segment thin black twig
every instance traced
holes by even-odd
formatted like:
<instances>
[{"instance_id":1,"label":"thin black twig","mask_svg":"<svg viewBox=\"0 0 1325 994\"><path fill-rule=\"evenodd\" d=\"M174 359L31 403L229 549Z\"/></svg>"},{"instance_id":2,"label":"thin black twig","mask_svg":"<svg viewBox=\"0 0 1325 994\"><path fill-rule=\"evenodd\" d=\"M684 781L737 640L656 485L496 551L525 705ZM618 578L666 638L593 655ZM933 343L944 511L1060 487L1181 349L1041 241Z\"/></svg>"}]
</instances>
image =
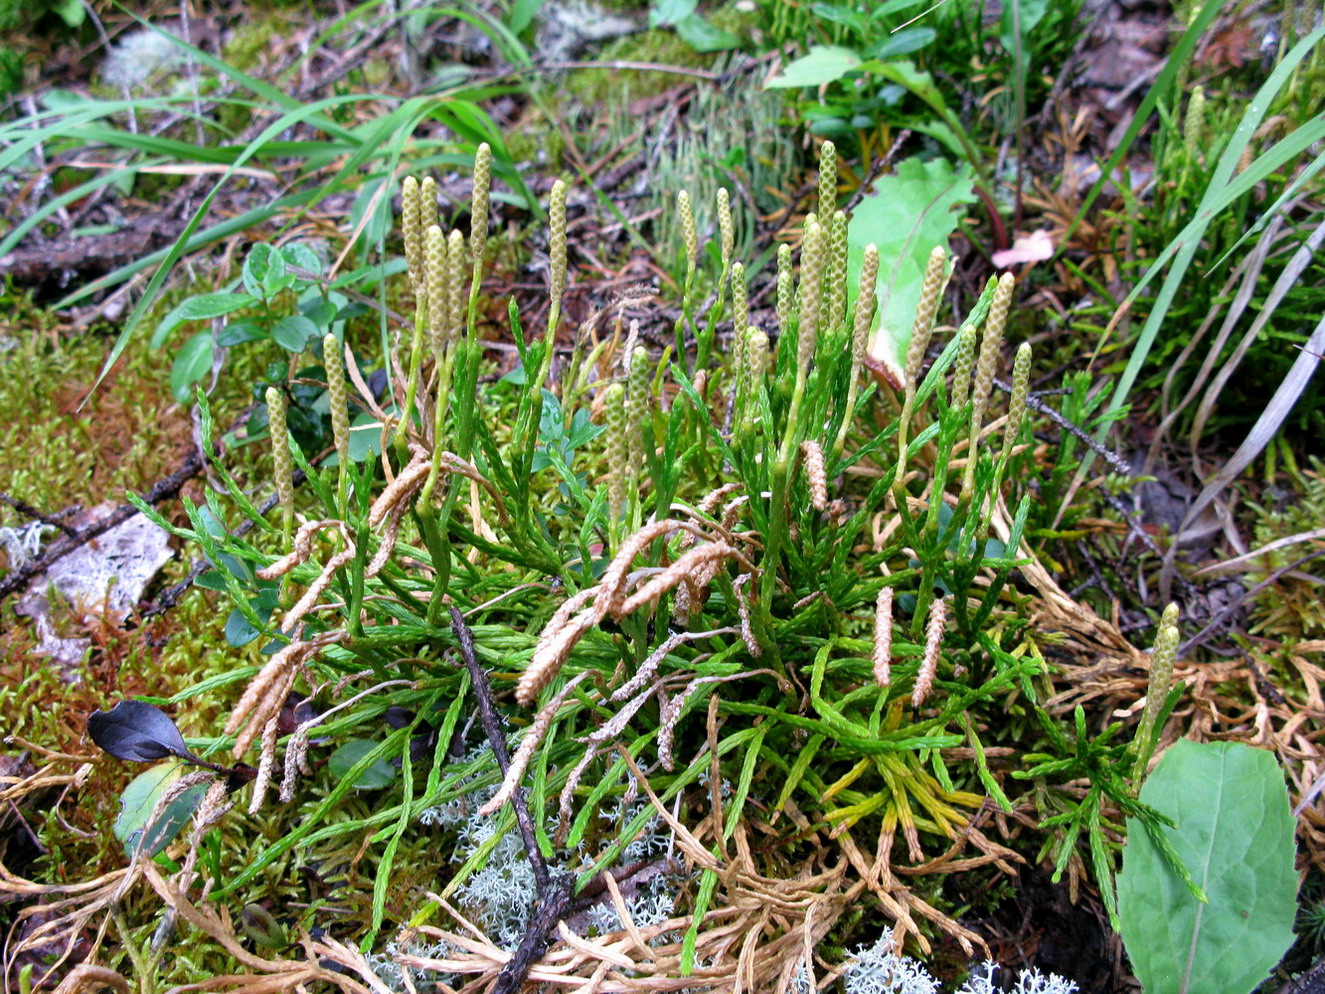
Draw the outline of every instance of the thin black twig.
<instances>
[{"instance_id":1,"label":"thin black twig","mask_svg":"<svg viewBox=\"0 0 1325 994\"><path fill-rule=\"evenodd\" d=\"M470 672L481 721L503 776L507 772L510 760L501 723L492 699L492 691L485 672L477 659L472 632L465 622L462 614L453 604L450 608L453 630L458 642L462 658ZM548 886L548 871L537 842L532 821L522 791L517 790L512 798L518 825L540 892Z\"/></svg>"},{"instance_id":2,"label":"thin black twig","mask_svg":"<svg viewBox=\"0 0 1325 994\"><path fill-rule=\"evenodd\" d=\"M1325 556L1325 549L1321 549L1304 556L1293 562L1272 572L1262 581L1255 585L1226 607L1214 615L1203 629L1180 646L1179 655L1185 655L1217 633L1227 620L1249 600L1275 582L1284 575L1311 561Z\"/></svg>"},{"instance_id":3,"label":"thin black twig","mask_svg":"<svg viewBox=\"0 0 1325 994\"><path fill-rule=\"evenodd\" d=\"M62 521L62 517L69 513L68 511L61 512L59 516L47 515L25 501L15 497L6 492L0 491L0 502L7 504L25 516L46 525L56 528L68 536L75 537L78 531Z\"/></svg>"},{"instance_id":4,"label":"thin black twig","mask_svg":"<svg viewBox=\"0 0 1325 994\"><path fill-rule=\"evenodd\" d=\"M574 910L573 877L569 874L550 874L539 849L533 825L522 790L516 790L511 799L524 846L536 880L538 899L520 943L500 972L492 990L493 994L518 994L530 969L548 947L558 923ZM470 673L481 722L504 776L510 763L500 718L493 703L491 687L475 652L473 635L458 608L452 605L450 609L453 630L464 662Z\"/></svg>"},{"instance_id":5,"label":"thin black twig","mask_svg":"<svg viewBox=\"0 0 1325 994\"><path fill-rule=\"evenodd\" d=\"M1040 401L1035 393L1027 396L1026 404L1029 408L1044 415L1065 431L1069 432L1097 455L1104 459L1114 471L1124 476L1131 477L1134 473L1124 458L1096 441L1088 432L1065 417L1059 412ZM1004 392L1011 393L1011 385L997 378L993 381Z\"/></svg>"}]
</instances>

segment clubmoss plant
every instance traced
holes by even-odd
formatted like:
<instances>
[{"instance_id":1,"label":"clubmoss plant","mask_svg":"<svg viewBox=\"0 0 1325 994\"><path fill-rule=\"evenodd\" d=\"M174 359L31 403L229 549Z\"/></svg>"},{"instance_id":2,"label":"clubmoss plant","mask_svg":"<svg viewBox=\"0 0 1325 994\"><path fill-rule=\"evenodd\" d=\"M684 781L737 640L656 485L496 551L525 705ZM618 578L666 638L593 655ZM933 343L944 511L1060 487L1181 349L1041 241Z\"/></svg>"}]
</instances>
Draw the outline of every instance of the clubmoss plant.
<instances>
[{"instance_id":1,"label":"clubmoss plant","mask_svg":"<svg viewBox=\"0 0 1325 994\"><path fill-rule=\"evenodd\" d=\"M452 897L493 911L492 930L514 941L533 899L498 870L514 852L520 802L539 853L583 895L607 871L630 877L629 848L663 816L696 880L665 898L686 914L668 971L685 976L705 953L711 909L746 899L730 853L750 851L749 874L776 874L783 856L751 847L752 831L811 831L828 859L858 875L854 853L918 865L957 846L981 863L1017 857L972 826L972 814L988 802L1010 812L1012 781L986 757L1039 745L1038 700L1047 666L1005 586L1022 553L1030 499L1013 473L1031 358L1020 348L1002 452L977 445L983 417L1002 401L991 390L1012 284L989 286L961 325L989 324L976 375L982 413L948 402L942 386L955 357L974 340L965 332L924 370L948 267L942 246L930 258L902 396L885 398L859 377L874 310L877 252L865 249L855 311L848 315L831 147L822 154L821 214L807 219L798 268L790 245L778 249L778 349L749 320L744 263L730 257L725 222L713 272L704 271L685 195L677 196L685 247L677 344L698 347L656 356L620 326L555 379L551 363L567 281L565 184L554 185L550 200L548 316L543 328L525 328L518 304L508 308L523 377L481 384L474 314L488 210L482 160L477 157L469 243L456 231L442 249L442 224L425 224L424 182L408 185L402 224L418 308L391 363L408 371L394 398L399 410L374 413L391 437L380 457L322 469L292 439L286 448L307 477L308 514L283 555L208 528L200 508L188 507L189 527L175 529L226 571L225 585L256 632L257 669L217 744L283 767L301 817L289 832L256 849L213 893L226 900L282 869L297 846L370 852L376 864L369 918L357 936L363 950L375 949L404 851L425 827L455 833L457 859L409 921L441 916ZM860 895L925 950L929 923L970 946L975 936L916 892L862 873ZM508 719L510 762L501 769L469 724L476 693ZM254 610L259 584L279 578L300 596L275 622ZM291 733L273 723L286 703L323 706L327 719L302 719ZM370 813L341 819L338 806L362 789L381 791ZM450 612L465 618L482 681L452 659L466 651ZM693 309L701 274L716 289L705 313ZM475 811L470 829L424 812ZM967 487L948 467L965 442ZM310 759L324 740L333 772ZM621 810L623 822L604 829L602 812ZM463 323L451 317L455 300L468 301ZM725 348L716 332L738 322ZM716 287L731 277L730 305ZM236 506L254 507L236 484Z\"/></svg>"}]
</instances>

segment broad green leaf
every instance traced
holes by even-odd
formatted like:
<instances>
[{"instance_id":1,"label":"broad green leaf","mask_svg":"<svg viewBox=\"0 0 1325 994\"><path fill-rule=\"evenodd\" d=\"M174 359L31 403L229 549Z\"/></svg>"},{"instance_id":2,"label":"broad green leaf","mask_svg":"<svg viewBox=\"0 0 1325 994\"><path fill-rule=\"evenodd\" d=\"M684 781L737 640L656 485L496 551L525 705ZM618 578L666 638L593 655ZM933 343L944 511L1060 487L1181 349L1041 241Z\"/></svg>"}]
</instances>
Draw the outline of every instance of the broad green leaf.
<instances>
[{"instance_id":1,"label":"broad green leaf","mask_svg":"<svg viewBox=\"0 0 1325 994\"><path fill-rule=\"evenodd\" d=\"M297 267L316 278L322 277L323 265L322 261L318 256L309 246L299 242L295 242L282 246L280 252L287 265ZM297 277L295 281L301 284L308 282L302 277Z\"/></svg>"},{"instance_id":2,"label":"broad green leaf","mask_svg":"<svg viewBox=\"0 0 1325 994\"><path fill-rule=\"evenodd\" d=\"M362 462L370 457L381 455L382 422L368 412L362 412L354 418L351 427L349 453L352 462Z\"/></svg>"},{"instance_id":3,"label":"broad green leaf","mask_svg":"<svg viewBox=\"0 0 1325 994\"><path fill-rule=\"evenodd\" d=\"M703 53L730 50L740 46L740 38L734 33L715 27L697 13L676 22L675 29L677 33L694 51Z\"/></svg>"},{"instance_id":4,"label":"broad green leaf","mask_svg":"<svg viewBox=\"0 0 1325 994\"><path fill-rule=\"evenodd\" d=\"M812 46L808 54L788 64L783 71L765 84L766 89L816 86L837 80L862 65L862 59L854 50L839 46Z\"/></svg>"},{"instance_id":5,"label":"broad green leaf","mask_svg":"<svg viewBox=\"0 0 1325 994\"><path fill-rule=\"evenodd\" d=\"M273 256L277 255L276 249L268 243L260 242L252 247L245 258L242 269L242 282L246 291L255 298L264 297L263 283L271 265Z\"/></svg>"},{"instance_id":6,"label":"broad green leaf","mask_svg":"<svg viewBox=\"0 0 1325 994\"><path fill-rule=\"evenodd\" d=\"M543 4L543 0L515 0L507 17L507 26L510 31L518 35L529 25Z\"/></svg>"},{"instance_id":7,"label":"broad green leaf","mask_svg":"<svg viewBox=\"0 0 1325 994\"><path fill-rule=\"evenodd\" d=\"M849 288L856 289L865 245L873 242L879 250L878 318L870 349L871 365L894 384L900 386L925 267L933 247L945 244L962 216L955 208L974 201L973 183L964 164L956 173L946 160L937 159L926 162L914 157L900 162L894 175L881 178L855 210L849 225Z\"/></svg>"},{"instance_id":8,"label":"broad green leaf","mask_svg":"<svg viewBox=\"0 0 1325 994\"><path fill-rule=\"evenodd\" d=\"M217 337L217 344L224 348L228 348L252 341L265 339L270 337L268 328L258 320L242 319L228 322Z\"/></svg>"},{"instance_id":9,"label":"broad green leaf","mask_svg":"<svg viewBox=\"0 0 1325 994\"><path fill-rule=\"evenodd\" d=\"M180 325L190 320L203 320L225 315L244 307L253 305L257 302L254 297L246 293L211 293L189 298L183 301L165 316L156 328L151 341L152 347L160 347L171 332Z\"/></svg>"},{"instance_id":10,"label":"broad green leaf","mask_svg":"<svg viewBox=\"0 0 1325 994\"><path fill-rule=\"evenodd\" d=\"M185 342L176 354L172 367L170 378L172 395L178 403L187 404L191 398L193 384L200 380L210 371L213 357L213 336L209 329L197 333Z\"/></svg>"},{"instance_id":11,"label":"broad green leaf","mask_svg":"<svg viewBox=\"0 0 1325 994\"><path fill-rule=\"evenodd\" d=\"M675 25L694 14L698 5L698 0L657 0L651 6L648 19L650 28L655 28Z\"/></svg>"},{"instance_id":12,"label":"broad green leaf","mask_svg":"<svg viewBox=\"0 0 1325 994\"><path fill-rule=\"evenodd\" d=\"M185 790L179 797L167 804L154 820L152 815L158 800L173 784L189 771L181 761L173 759L152 767L133 779L121 794L121 809L114 826L115 835L124 844L127 856L132 859L140 850L149 857L163 850L186 825L207 791L207 784L198 784Z\"/></svg>"},{"instance_id":13,"label":"broad green leaf","mask_svg":"<svg viewBox=\"0 0 1325 994\"><path fill-rule=\"evenodd\" d=\"M272 338L277 344L291 352L297 353L303 351L309 339L318 334L318 327L312 320L303 315L291 315L282 318L272 326Z\"/></svg>"},{"instance_id":14,"label":"broad green leaf","mask_svg":"<svg viewBox=\"0 0 1325 994\"><path fill-rule=\"evenodd\" d=\"M343 779L357 763L381 744L377 742L363 739L356 739L345 743L334 751L328 761L328 767L332 775L338 779ZM355 779L353 786L358 789L380 789L392 783L396 776L396 770L387 759L378 759L372 763Z\"/></svg>"},{"instance_id":15,"label":"broad green leaf","mask_svg":"<svg viewBox=\"0 0 1325 994\"><path fill-rule=\"evenodd\" d=\"M889 35L878 43L866 50L865 55L872 59L887 59L914 52L926 47L936 39L939 34L931 27L912 27Z\"/></svg>"},{"instance_id":16,"label":"broad green leaf","mask_svg":"<svg viewBox=\"0 0 1325 994\"><path fill-rule=\"evenodd\" d=\"M1292 942L1297 890L1293 821L1283 775L1271 753L1237 743L1195 743L1181 739L1166 753L1141 790L1140 800L1177 822L1177 829L1159 829L1210 900L1201 905L1137 819L1128 818L1122 870L1117 881L1122 940L1146 994L1246 994L1266 978Z\"/></svg>"}]
</instances>

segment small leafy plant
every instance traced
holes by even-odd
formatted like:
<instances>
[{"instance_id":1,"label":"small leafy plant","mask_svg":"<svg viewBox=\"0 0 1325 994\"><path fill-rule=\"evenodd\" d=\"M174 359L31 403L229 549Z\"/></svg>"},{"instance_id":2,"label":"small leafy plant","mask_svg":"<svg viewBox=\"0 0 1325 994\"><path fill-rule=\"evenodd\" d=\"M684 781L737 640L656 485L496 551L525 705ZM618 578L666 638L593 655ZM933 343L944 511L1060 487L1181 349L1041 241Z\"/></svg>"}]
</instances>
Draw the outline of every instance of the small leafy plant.
<instances>
[{"instance_id":1,"label":"small leafy plant","mask_svg":"<svg viewBox=\"0 0 1325 994\"><path fill-rule=\"evenodd\" d=\"M643 977L702 976L728 911L762 888L783 889L826 930L846 911L845 892L927 951L926 919L972 951L978 937L915 890L871 869L862 852L921 873L966 848L971 867L1022 859L977 828L984 805L1013 811L1015 781L988 753L1066 742L1034 724L1048 667L1007 583L1025 554L1031 499L1014 470L1024 452L1031 349L1017 348L1005 414L993 390L1016 283L993 279L932 364L930 348L950 265L941 244L860 245L838 204L836 150L826 143L820 158L818 211L807 218L799 268L788 245L777 252L776 329L755 328L728 197L717 197L718 247L706 268L688 195L676 198L683 246L679 309L660 357L643 347L640 320L613 306L578 331L552 377L568 269L566 184L555 183L549 200L549 314L541 336L529 338L515 303L508 308L520 371L486 386L476 321L489 221L490 150L477 152L468 235L440 224L432 180L404 182L401 223L414 319L401 327L385 396L357 396L383 442L378 459L350 459L350 382L333 332L322 339L334 462L315 466L289 428L285 392L266 390L278 519L264 517L245 488L218 467L218 476L257 540L224 530L221 500L187 506L189 528L150 515L201 549L246 627L256 662L229 677L247 682L219 739L238 759L258 750L249 811L263 812L273 789L302 812L289 828L256 846L211 893L236 898L297 848L311 859L367 837L378 868L357 942L367 952L394 923L387 906L401 851L425 824L453 831L455 860L439 863L435 894L405 919L453 946L455 935L424 924L459 901L513 952L500 970L511 984L551 940L556 917L582 909L608 929L632 924L603 914L603 888L644 885L636 842L665 826L680 856L641 933L655 952ZM1138 753L1079 734L1079 759L1036 766L1035 791L1057 777L1097 779L1104 797L1127 797L1106 775L1112 762ZM765 836L793 847L814 838L820 877L781 880L781 843L755 853L751 841ZM295 289L272 251L248 266L254 303ZM766 969L788 981L805 963L802 943L770 941ZM880 307L879 285L910 291L916 278L914 313L899 327L901 307ZM443 972L485 974L490 961L452 954ZM376 803L362 814L341 814L353 791L372 791ZM308 760L314 731L334 752L326 767ZM915 210L944 214L962 198L938 194ZM1076 823L1097 844L1099 798ZM502 869L523 850L531 886ZM849 867L854 889L838 890L832 866ZM488 747L469 728L477 708ZM291 731L281 714L306 705ZM199 394L205 445L211 413ZM1095 860L1104 888L1112 867Z\"/></svg>"}]
</instances>

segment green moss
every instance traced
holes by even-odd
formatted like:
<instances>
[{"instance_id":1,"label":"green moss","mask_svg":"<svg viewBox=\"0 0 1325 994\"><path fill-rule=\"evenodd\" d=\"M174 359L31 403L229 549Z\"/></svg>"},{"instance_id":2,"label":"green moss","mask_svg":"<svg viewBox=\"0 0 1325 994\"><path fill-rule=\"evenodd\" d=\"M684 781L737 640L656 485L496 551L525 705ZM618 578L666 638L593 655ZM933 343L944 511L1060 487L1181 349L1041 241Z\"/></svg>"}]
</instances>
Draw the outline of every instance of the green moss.
<instances>
[{"instance_id":1,"label":"green moss","mask_svg":"<svg viewBox=\"0 0 1325 994\"><path fill-rule=\"evenodd\" d=\"M564 90L571 99L587 108L602 104L611 107L621 107L633 101L658 95L677 85L684 78L670 72L643 70L616 70L605 67L601 69L581 69L571 72L566 79ZM654 29L619 38L605 46L595 61L606 63L617 61L649 62L686 68L699 68L708 64L712 57L697 53L671 29Z\"/></svg>"},{"instance_id":2,"label":"green moss","mask_svg":"<svg viewBox=\"0 0 1325 994\"><path fill-rule=\"evenodd\" d=\"M275 42L288 36L290 30L300 22L294 11L276 9L260 14L256 11L250 11L256 16L235 27L222 49L222 58L228 65L248 72L259 64L264 53L270 50Z\"/></svg>"}]
</instances>

